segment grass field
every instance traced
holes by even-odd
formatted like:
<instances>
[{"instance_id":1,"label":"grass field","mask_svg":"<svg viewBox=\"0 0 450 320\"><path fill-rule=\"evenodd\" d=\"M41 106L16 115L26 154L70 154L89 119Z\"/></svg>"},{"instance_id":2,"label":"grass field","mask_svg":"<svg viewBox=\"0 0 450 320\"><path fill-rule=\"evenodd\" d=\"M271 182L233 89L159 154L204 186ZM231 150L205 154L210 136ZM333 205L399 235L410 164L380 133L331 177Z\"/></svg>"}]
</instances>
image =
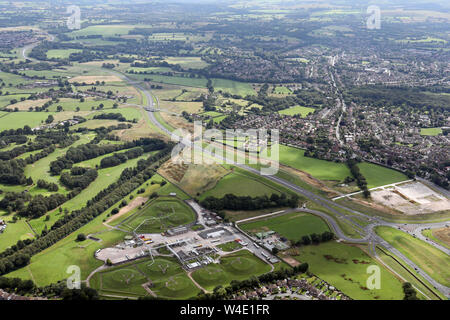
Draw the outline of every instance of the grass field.
<instances>
[{"instance_id":1,"label":"grass field","mask_svg":"<svg viewBox=\"0 0 450 320\"><path fill-rule=\"evenodd\" d=\"M318 245L304 246L298 249L298 255L293 257L299 261L309 263L309 271L331 284L352 298L360 300L399 300L403 298L403 294L401 282L358 247L348 245L332 241ZM367 273L367 266L376 265L380 267L381 283L381 289L367 289L367 279L371 275Z\"/></svg>"},{"instance_id":2,"label":"grass field","mask_svg":"<svg viewBox=\"0 0 450 320\"><path fill-rule=\"evenodd\" d=\"M26 125L30 126L32 128L38 127L41 123L45 121L49 115L55 116L55 112L12 112L0 118L0 128L3 130L22 128Z\"/></svg>"},{"instance_id":3,"label":"grass field","mask_svg":"<svg viewBox=\"0 0 450 320\"><path fill-rule=\"evenodd\" d=\"M450 257L443 252L430 245L399 230L389 227L376 227L376 233L392 245L437 281L444 285L449 286L450 284Z\"/></svg>"},{"instance_id":4,"label":"grass field","mask_svg":"<svg viewBox=\"0 0 450 320\"><path fill-rule=\"evenodd\" d=\"M201 195L201 200L209 196L220 198L227 194L233 194L237 196L250 196L252 197L266 195L270 196L271 194L275 193L279 194L280 192L276 189L257 180L241 174L236 172L233 172L226 175L218 181L214 188L207 191ZM239 188L235 187L239 185Z\"/></svg>"},{"instance_id":5,"label":"grass field","mask_svg":"<svg viewBox=\"0 0 450 320\"><path fill-rule=\"evenodd\" d=\"M24 219L17 220L14 224L10 218L11 217L0 216L0 219L7 221L7 227L2 234L0 232L0 253L11 246L16 244L18 240L23 240L29 238L33 238L34 234Z\"/></svg>"},{"instance_id":6,"label":"grass field","mask_svg":"<svg viewBox=\"0 0 450 320\"><path fill-rule=\"evenodd\" d=\"M291 94L292 92L289 88L282 86L276 86L273 91L274 94L282 94L286 95L287 94Z\"/></svg>"},{"instance_id":7,"label":"grass field","mask_svg":"<svg viewBox=\"0 0 450 320\"><path fill-rule=\"evenodd\" d=\"M168 58L164 60L170 64L177 64L181 66L182 68L187 69L202 69L208 66L209 64L205 62L199 57L168 57Z\"/></svg>"},{"instance_id":8,"label":"grass field","mask_svg":"<svg viewBox=\"0 0 450 320\"><path fill-rule=\"evenodd\" d=\"M308 173L314 177L321 180L329 180L340 181L344 180L348 176L352 176L346 164L342 163L337 163L303 156L306 151L291 147L280 145L279 149L280 151L280 162L283 164Z\"/></svg>"},{"instance_id":9,"label":"grass field","mask_svg":"<svg viewBox=\"0 0 450 320\"><path fill-rule=\"evenodd\" d=\"M61 59L65 59L69 58L70 54L82 52L82 50L78 49L53 49L55 50L51 50L47 51L47 57L51 59L52 58Z\"/></svg>"},{"instance_id":10,"label":"grass field","mask_svg":"<svg viewBox=\"0 0 450 320\"><path fill-rule=\"evenodd\" d=\"M326 231L330 231L328 225L320 218L308 213L293 212L288 214L247 223L240 225L243 230L253 233L262 232L272 230L291 241L299 241L303 236L315 233L320 234Z\"/></svg>"},{"instance_id":11,"label":"grass field","mask_svg":"<svg viewBox=\"0 0 450 320\"><path fill-rule=\"evenodd\" d=\"M292 116L295 115L300 114L302 118L304 118L311 113L312 113L316 110L314 108L299 106L295 106L290 108L282 110L278 112L280 114Z\"/></svg>"},{"instance_id":12,"label":"grass field","mask_svg":"<svg viewBox=\"0 0 450 320\"><path fill-rule=\"evenodd\" d=\"M142 285L151 281L152 284L150 288L158 297L170 299L186 299L194 297L200 291L187 276L179 264L174 258L162 257L158 257L153 261L150 259L146 259L111 268L107 270L95 274L91 281L91 286L99 291L100 295L104 295L108 294L129 297L147 296L151 294L145 290Z\"/></svg>"},{"instance_id":13,"label":"grass field","mask_svg":"<svg viewBox=\"0 0 450 320\"><path fill-rule=\"evenodd\" d=\"M398 182L408 180L406 175L398 171L374 164L365 162L363 162L358 164L361 173L366 179L368 189L384 185Z\"/></svg>"},{"instance_id":14,"label":"grass field","mask_svg":"<svg viewBox=\"0 0 450 320\"><path fill-rule=\"evenodd\" d=\"M222 257L220 263L221 264L211 264L203 268L197 270L192 273L193 279L200 285L207 290L211 290L220 285L225 286L229 285L232 280L243 280L269 272L272 268L270 266L245 249Z\"/></svg>"},{"instance_id":15,"label":"grass field","mask_svg":"<svg viewBox=\"0 0 450 320\"><path fill-rule=\"evenodd\" d=\"M441 128L421 128L420 130L420 134L424 136L436 136L442 134L443 132Z\"/></svg>"},{"instance_id":16,"label":"grass field","mask_svg":"<svg viewBox=\"0 0 450 320\"><path fill-rule=\"evenodd\" d=\"M132 230L136 230L137 233L160 233L165 231L170 228L194 222L195 220L195 214L191 208L181 201L175 198L157 198L135 215L125 222L124 226Z\"/></svg>"},{"instance_id":17,"label":"grass field","mask_svg":"<svg viewBox=\"0 0 450 320\"><path fill-rule=\"evenodd\" d=\"M230 80L224 79L212 79L212 83L216 91L220 91L227 92L231 94L235 94L243 96L256 94L256 93L251 85L252 84L247 83Z\"/></svg>"}]
</instances>

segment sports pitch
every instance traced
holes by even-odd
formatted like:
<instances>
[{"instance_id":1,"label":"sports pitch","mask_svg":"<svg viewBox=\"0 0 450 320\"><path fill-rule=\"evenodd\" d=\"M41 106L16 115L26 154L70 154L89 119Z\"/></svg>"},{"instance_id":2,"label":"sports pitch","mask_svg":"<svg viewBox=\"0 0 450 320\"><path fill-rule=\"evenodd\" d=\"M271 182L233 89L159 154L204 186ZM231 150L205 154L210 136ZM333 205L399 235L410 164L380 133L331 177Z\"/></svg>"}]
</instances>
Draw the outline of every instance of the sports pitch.
<instances>
[{"instance_id":1,"label":"sports pitch","mask_svg":"<svg viewBox=\"0 0 450 320\"><path fill-rule=\"evenodd\" d=\"M191 208L180 200L170 197L172 198L159 198L154 200L150 204L134 215L129 220L125 221L123 226L138 233L159 233L164 232L171 228L191 223L195 221L195 213Z\"/></svg>"},{"instance_id":2,"label":"sports pitch","mask_svg":"<svg viewBox=\"0 0 450 320\"><path fill-rule=\"evenodd\" d=\"M153 294L159 297L170 299L187 299L196 296L200 290L195 286L175 259L166 257L158 257L153 260L149 258L136 262L128 263L124 265L108 269L95 274L91 281L91 286L98 290L101 295L116 295L126 297L130 297L149 296Z\"/></svg>"},{"instance_id":3,"label":"sports pitch","mask_svg":"<svg viewBox=\"0 0 450 320\"><path fill-rule=\"evenodd\" d=\"M211 264L203 268L197 270L192 273L192 276L197 283L207 290L211 290L220 285L225 286L229 285L232 280L244 280L249 278L252 276L258 276L265 273L270 272L271 268L270 265L262 261L247 250L245 249L222 257L220 264Z\"/></svg>"}]
</instances>

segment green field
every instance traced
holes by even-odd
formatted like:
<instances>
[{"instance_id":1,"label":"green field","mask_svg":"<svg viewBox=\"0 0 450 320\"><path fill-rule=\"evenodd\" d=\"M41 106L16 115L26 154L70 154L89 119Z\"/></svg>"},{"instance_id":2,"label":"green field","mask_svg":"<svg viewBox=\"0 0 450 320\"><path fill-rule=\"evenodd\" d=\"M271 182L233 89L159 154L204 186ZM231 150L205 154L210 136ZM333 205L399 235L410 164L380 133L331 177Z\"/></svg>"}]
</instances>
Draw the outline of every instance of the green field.
<instances>
[{"instance_id":1,"label":"green field","mask_svg":"<svg viewBox=\"0 0 450 320\"><path fill-rule=\"evenodd\" d=\"M366 179L368 189L384 185L403 181L408 180L406 175L398 171L381 166L371 163L363 162L358 164L361 173Z\"/></svg>"},{"instance_id":2,"label":"green field","mask_svg":"<svg viewBox=\"0 0 450 320\"><path fill-rule=\"evenodd\" d=\"M254 179L246 175L241 174L237 172L233 172L226 175L222 178L218 182L215 187L207 191L201 195L201 200L209 196L213 196L219 198L223 197L227 194L233 194L237 196L249 196L253 197L265 195L269 196L274 193L280 194L278 190L272 187L261 182L261 180ZM236 188L237 185L240 188Z\"/></svg>"},{"instance_id":3,"label":"green field","mask_svg":"<svg viewBox=\"0 0 450 320\"><path fill-rule=\"evenodd\" d=\"M403 293L400 281L393 275L372 258L363 251L357 247L344 244L332 241L318 245L303 246L299 248L299 255L294 257L297 261L309 263L309 271L331 284L344 293L354 299L361 300L399 300L403 298ZM376 265L380 267L381 283L381 289L367 289L367 280L370 275L367 271L367 266Z\"/></svg>"},{"instance_id":4,"label":"green field","mask_svg":"<svg viewBox=\"0 0 450 320\"><path fill-rule=\"evenodd\" d=\"M413 237L402 231L389 227L378 227L375 229L377 234L387 241L437 281L446 286L450 286L450 257L443 252L430 245L425 242Z\"/></svg>"},{"instance_id":5,"label":"green field","mask_svg":"<svg viewBox=\"0 0 450 320\"><path fill-rule=\"evenodd\" d=\"M53 49L55 50L51 50L47 51L47 57L50 59L54 58L59 59L65 59L69 58L70 54L82 52L82 50L78 49Z\"/></svg>"},{"instance_id":6,"label":"green field","mask_svg":"<svg viewBox=\"0 0 450 320\"><path fill-rule=\"evenodd\" d=\"M276 86L273 91L274 94L291 94L292 92L289 88L282 86Z\"/></svg>"},{"instance_id":7,"label":"green field","mask_svg":"<svg viewBox=\"0 0 450 320\"><path fill-rule=\"evenodd\" d=\"M420 134L424 136L435 136L439 135L443 133L442 128L421 128L420 130Z\"/></svg>"},{"instance_id":8,"label":"green field","mask_svg":"<svg viewBox=\"0 0 450 320\"><path fill-rule=\"evenodd\" d=\"M316 110L314 108L299 106L295 106L287 109L282 110L278 112L280 114L292 116L295 115L300 114L302 118L304 118L311 113L312 113Z\"/></svg>"},{"instance_id":9,"label":"green field","mask_svg":"<svg viewBox=\"0 0 450 320\"><path fill-rule=\"evenodd\" d=\"M230 80L224 79L212 79L212 83L216 91L220 91L227 92L231 94L235 94L243 96L256 94L256 93L252 87L251 84L247 83Z\"/></svg>"},{"instance_id":10,"label":"green field","mask_svg":"<svg viewBox=\"0 0 450 320\"><path fill-rule=\"evenodd\" d=\"M9 114L0 118L0 128L3 130L22 128L26 125L30 126L32 128L38 127L46 120L49 115L55 116L55 112L10 112Z\"/></svg>"},{"instance_id":11,"label":"green field","mask_svg":"<svg viewBox=\"0 0 450 320\"><path fill-rule=\"evenodd\" d=\"M282 145L280 145L279 150L280 163L308 173L319 180L329 180L340 181L344 180L347 176L351 176L351 173L345 163L338 163L307 157L304 156L305 150L295 148Z\"/></svg>"},{"instance_id":12,"label":"green field","mask_svg":"<svg viewBox=\"0 0 450 320\"><path fill-rule=\"evenodd\" d=\"M129 228L131 230L136 230L137 233L160 233L165 231L170 228L191 223L195 221L195 213L190 207L183 202L175 198L157 198L135 215L125 222L123 226Z\"/></svg>"},{"instance_id":13,"label":"green field","mask_svg":"<svg viewBox=\"0 0 450 320\"><path fill-rule=\"evenodd\" d=\"M330 231L328 225L320 218L308 213L295 212L275 217L270 217L265 219L247 223L240 225L243 230L253 233L269 231L270 230L274 231L291 241L299 241L303 236L312 234L313 233L320 234L326 231Z\"/></svg>"},{"instance_id":14,"label":"green field","mask_svg":"<svg viewBox=\"0 0 450 320\"><path fill-rule=\"evenodd\" d=\"M247 250L245 249L222 257L220 263L221 264L211 264L203 268L197 270L192 273L193 279L201 286L207 290L211 290L220 285L225 286L229 285L232 280L244 280L248 279L252 276L257 276L271 271L271 266L264 262Z\"/></svg>"},{"instance_id":15,"label":"green field","mask_svg":"<svg viewBox=\"0 0 450 320\"><path fill-rule=\"evenodd\" d=\"M14 222L11 221L10 217L0 216L0 219L7 221L7 227L2 234L0 232L0 253L11 246L16 244L18 240L23 240L29 238L33 238L34 234L31 229L26 223L25 219L21 219Z\"/></svg>"},{"instance_id":16,"label":"green field","mask_svg":"<svg viewBox=\"0 0 450 320\"><path fill-rule=\"evenodd\" d=\"M50 111L56 112L58 106L62 107L64 111L76 111L78 106L80 111L91 111L92 107L97 108L100 104L104 104L104 109L109 109L113 107L114 101L110 100L102 99L96 99L88 98L84 100L86 101L80 102L79 100L67 98L63 98L57 103L52 104L49 108L49 112Z\"/></svg>"},{"instance_id":17,"label":"green field","mask_svg":"<svg viewBox=\"0 0 450 320\"><path fill-rule=\"evenodd\" d=\"M187 69L202 69L208 66L209 64L205 62L199 57L168 57L168 58L164 60L170 64L177 64L181 66L182 68Z\"/></svg>"}]
</instances>

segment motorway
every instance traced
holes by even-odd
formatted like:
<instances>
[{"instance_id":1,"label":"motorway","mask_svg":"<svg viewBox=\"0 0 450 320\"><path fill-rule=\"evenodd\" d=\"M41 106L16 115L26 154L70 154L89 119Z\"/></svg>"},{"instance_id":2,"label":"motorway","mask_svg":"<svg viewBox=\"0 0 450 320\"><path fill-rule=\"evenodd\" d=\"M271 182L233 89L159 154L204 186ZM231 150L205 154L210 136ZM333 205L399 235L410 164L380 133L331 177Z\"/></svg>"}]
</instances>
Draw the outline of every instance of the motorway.
<instances>
[{"instance_id":1,"label":"motorway","mask_svg":"<svg viewBox=\"0 0 450 320\"><path fill-rule=\"evenodd\" d=\"M378 256L375 249L377 245L397 256L411 268L428 281L436 289L449 299L450 297L450 287L445 286L435 280L429 275L403 254L375 233L374 228L377 226L387 226L396 228L404 231L405 224L387 222L379 217L374 217L346 207L321 196L304 189L290 182L273 175L273 176L264 175L263 177L279 184L297 193L302 195L311 201L318 204L334 214L340 219L346 220L363 231L355 230L361 234L362 238L351 238L345 235L335 219L324 213L318 211L306 209L293 209L296 210L309 210L306 211L320 216L328 222L337 236L341 239L347 242L354 243L368 244L371 249L371 253L374 257ZM130 85L140 90L145 96L148 104L141 107L154 109L154 103L152 93L142 85L140 81L132 80L122 73L110 70L109 72L119 77ZM159 122L152 111L146 110L150 120L161 132L178 140L184 147L188 146L183 141L182 137L176 135ZM450 222L440 222L416 225L412 225L414 229L413 235L419 236L421 227L434 228L442 228L448 225ZM448 249L426 238L426 242L447 254L450 254ZM357 221L353 220L356 215L373 222L365 226L361 226ZM261 172L244 164L235 164L239 167L261 176ZM26 52L35 45L34 44L23 48L22 53L23 57L27 58ZM203 148L192 142L190 146L196 149L200 148L202 152L206 152ZM348 215L336 210L335 208L346 211L353 215Z\"/></svg>"}]
</instances>

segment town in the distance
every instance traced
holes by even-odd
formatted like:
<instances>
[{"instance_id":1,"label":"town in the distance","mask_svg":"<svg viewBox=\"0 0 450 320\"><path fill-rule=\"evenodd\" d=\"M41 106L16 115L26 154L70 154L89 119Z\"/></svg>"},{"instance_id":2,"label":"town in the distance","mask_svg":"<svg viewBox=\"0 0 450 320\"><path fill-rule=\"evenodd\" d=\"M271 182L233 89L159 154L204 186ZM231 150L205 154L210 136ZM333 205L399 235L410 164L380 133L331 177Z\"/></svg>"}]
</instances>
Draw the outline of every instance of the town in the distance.
<instances>
[{"instance_id":1,"label":"town in the distance","mask_svg":"<svg viewBox=\"0 0 450 320\"><path fill-rule=\"evenodd\" d=\"M147 300L207 300L222 301L253 300L275 304L280 300L345 300L449 300L450 294L450 6L449 1L263 0L123 0L23 1L0 0L0 300Z\"/></svg>"}]
</instances>

